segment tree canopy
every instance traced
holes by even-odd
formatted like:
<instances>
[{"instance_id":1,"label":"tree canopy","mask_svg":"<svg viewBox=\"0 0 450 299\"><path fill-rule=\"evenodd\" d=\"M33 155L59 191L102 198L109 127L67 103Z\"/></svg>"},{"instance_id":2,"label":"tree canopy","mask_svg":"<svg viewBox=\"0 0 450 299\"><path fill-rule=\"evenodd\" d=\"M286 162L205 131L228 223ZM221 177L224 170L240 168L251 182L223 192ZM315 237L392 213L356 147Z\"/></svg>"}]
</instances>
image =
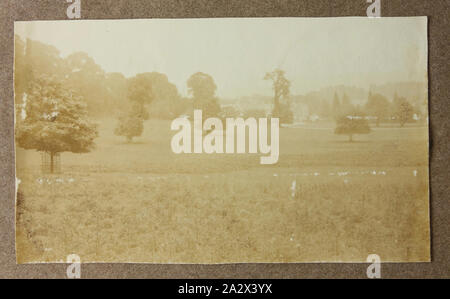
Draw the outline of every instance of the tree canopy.
<instances>
[{"instance_id":1,"label":"tree canopy","mask_svg":"<svg viewBox=\"0 0 450 299\"><path fill-rule=\"evenodd\" d=\"M190 77L187 81L188 92L193 96L193 109L201 109L203 112L203 117L206 118L218 116L221 110L218 100L215 94L217 89L216 85L213 78L209 75L201 72L198 72L190 76Z\"/></svg>"},{"instance_id":2,"label":"tree canopy","mask_svg":"<svg viewBox=\"0 0 450 299\"><path fill-rule=\"evenodd\" d=\"M291 82L286 78L284 70L279 69L275 69L274 71L266 73L264 80L269 80L272 82L272 86L274 93L274 104L272 114L273 118L274 117L280 118L280 123L291 123L293 119L293 114L290 108L288 100L290 93L290 88Z\"/></svg>"},{"instance_id":3,"label":"tree canopy","mask_svg":"<svg viewBox=\"0 0 450 299\"><path fill-rule=\"evenodd\" d=\"M389 101L387 98L380 94L375 94L369 93L368 100L365 106L365 108L368 114L376 117L376 126L378 127L381 121L389 115L389 111L390 105Z\"/></svg>"},{"instance_id":4,"label":"tree canopy","mask_svg":"<svg viewBox=\"0 0 450 299\"><path fill-rule=\"evenodd\" d=\"M155 72L146 73L152 84L152 89L153 99L148 108L149 114L151 118L172 119L178 116L183 113L187 109L188 103L185 99L181 98L176 87L173 83L169 82L167 75L161 73Z\"/></svg>"},{"instance_id":5,"label":"tree canopy","mask_svg":"<svg viewBox=\"0 0 450 299\"><path fill-rule=\"evenodd\" d=\"M16 124L16 139L19 145L25 149L33 149L46 152L53 154L62 152L85 153L91 151L94 147L94 139L98 136L96 125L89 121L87 114L86 105L80 96L78 96L72 91L64 87L61 82L56 79L44 76L35 79L29 90L29 93L25 93L22 106L24 111L22 115L24 119L18 119Z\"/></svg>"}]
</instances>

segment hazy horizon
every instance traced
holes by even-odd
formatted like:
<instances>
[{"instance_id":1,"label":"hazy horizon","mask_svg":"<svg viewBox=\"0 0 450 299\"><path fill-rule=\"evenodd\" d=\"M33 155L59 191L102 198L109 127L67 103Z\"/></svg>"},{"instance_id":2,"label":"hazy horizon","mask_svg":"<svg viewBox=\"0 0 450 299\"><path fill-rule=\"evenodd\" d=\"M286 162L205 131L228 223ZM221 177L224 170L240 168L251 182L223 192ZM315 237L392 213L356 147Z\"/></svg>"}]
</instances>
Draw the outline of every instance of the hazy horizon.
<instances>
[{"instance_id":1,"label":"hazy horizon","mask_svg":"<svg viewBox=\"0 0 450 299\"><path fill-rule=\"evenodd\" d=\"M28 38L55 46L63 58L77 51L87 52L106 73L119 72L129 77L146 72L158 72L166 74L171 82L176 85L181 95L187 96L186 82L191 74L200 71L210 74L218 85L217 96L224 98L235 98L256 94L272 96L271 83L263 80L265 73L276 68L285 69L287 78L291 81L291 94L303 94L332 86L344 85L367 89L372 85L378 85L394 82L427 82L427 51L425 17L389 18L376 19L361 17L339 18L285 18L168 19L52 21L15 22L15 33L24 39Z\"/></svg>"}]
</instances>

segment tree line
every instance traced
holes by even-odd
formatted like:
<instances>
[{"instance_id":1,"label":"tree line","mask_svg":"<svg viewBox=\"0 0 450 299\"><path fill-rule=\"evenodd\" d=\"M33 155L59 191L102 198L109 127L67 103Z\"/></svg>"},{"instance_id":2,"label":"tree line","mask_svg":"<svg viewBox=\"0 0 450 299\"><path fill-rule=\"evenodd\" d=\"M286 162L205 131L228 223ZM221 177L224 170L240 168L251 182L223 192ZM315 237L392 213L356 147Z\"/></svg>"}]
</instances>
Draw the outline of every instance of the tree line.
<instances>
[{"instance_id":1,"label":"tree line","mask_svg":"<svg viewBox=\"0 0 450 299\"><path fill-rule=\"evenodd\" d=\"M88 115L96 117L104 117L114 115L118 112L129 109L129 98L131 94L136 105L143 103L150 104L147 117L153 117L169 119L175 117L187 104L187 100L180 95L175 85L170 82L165 74L154 72L142 74L129 78L120 73L107 73L87 54L83 52L76 52L64 58L60 57L60 52L53 46L29 39L25 40L15 35L15 103L22 104L23 95L30 92L34 82L38 82L40 77L51 77L60 82L67 89L75 90L86 102ZM143 89L151 84L151 103L146 94L141 100L135 97L139 95L139 91L132 89L137 88Z\"/></svg>"},{"instance_id":2,"label":"tree line","mask_svg":"<svg viewBox=\"0 0 450 299\"><path fill-rule=\"evenodd\" d=\"M31 40L22 40L19 36L15 36L15 50L14 73L16 116L16 140L21 147L48 153L51 158L51 171L53 171L53 156L61 152L83 153L91 151L95 145L94 140L98 135L97 126L91 119L117 114L117 125L113 131L116 135L125 137L128 142L143 132L145 120L152 118L173 119L184 113L187 117L197 109L202 110L204 117L237 117L222 107L216 94L217 86L214 80L209 74L198 72L191 75L186 81L189 97L182 97L174 84L170 83L166 75L156 72L141 73L129 78L119 73L106 73L87 53L77 52L63 59L55 47ZM348 97L344 94L341 100L336 93L331 105L323 104L320 110L321 116L336 119L337 125L335 133L350 135L370 132L365 115L376 116L376 125L388 118L396 118L402 126L411 119L415 109L405 98L395 96L391 103L383 95L370 93L367 102L364 106L353 105ZM293 122L294 114L291 107L290 82L282 69L274 69L260 79L270 81L273 91L273 107L269 115L254 115L248 112L246 117L275 117L280 119L280 124L288 124Z\"/></svg>"},{"instance_id":3,"label":"tree line","mask_svg":"<svg viewBox=\"0 0 450 299\"><path fill-rule=\"evenodd\" d=\"M424 117L422 109L416 105L411 104L409 100L404 97L395 94L393 98L389 99L385 96L379 93L375 93L369 92L365 104L353 104L345 92L340 98L336 92L332 100L320 100L313 103L307 102L311 114L315 114L322 119L335 120L344 115L363 116L373 121L378 128L381 123L398 123L401 128L407 123L414 121Z\"/></svg>"}]
</instances>

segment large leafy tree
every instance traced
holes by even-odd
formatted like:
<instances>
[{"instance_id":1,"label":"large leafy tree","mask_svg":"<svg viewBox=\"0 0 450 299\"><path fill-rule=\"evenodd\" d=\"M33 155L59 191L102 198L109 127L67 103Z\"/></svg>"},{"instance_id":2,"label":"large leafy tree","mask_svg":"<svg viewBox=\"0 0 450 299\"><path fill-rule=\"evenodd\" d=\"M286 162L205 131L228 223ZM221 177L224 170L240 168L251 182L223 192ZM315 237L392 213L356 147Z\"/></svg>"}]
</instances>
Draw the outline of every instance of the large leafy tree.
<instances>
[{"instance_id":1,"label":"large leafy tree","mask_svg":"<svg viewBox=\"0 0 450 299\"><path fill-rule=\"evenodd\" d=\"M145 120L149 120L149 114L146 108L146 106L152 102L154 98L152 88L152 80L147 73L142 73L144 74L139 74L129 79L127 83L127 96L130 106L129 113L136 112L141 119Z\"/></svg>"},{"instance_id":2,"label":"large leafy tree","mask_svg":"<svg viewBox=\"0 0 450 299\"><path fill-rule=\"evenodd\" d=\"M187 82L188 92L192 95L193 99L193 109L201 109L203 112L203 117L205 118L219 116L221 109L217 98L215 94L217 89L216 85L213 78L209 75L201 72L199 72L190 76Z\"/></svg>"},{"instance_id":3,"label":"large leafy tree","mask_svg":"<svg viewBox=\"0 0 450 299\"><path fill-rule=\"evenodd\" d=\"M81 97L76 95L70 90L64 87L58 79L45 76L41 76L33 81L22 105L23 112L20 119L16 121L16 130L15 134L18 145L25 149L32 149L43 152L47 152L50 156L50 173L54 170L54 159L55 154L63 152L86 153L92 150L95 146L94 139L98 136L97 127L88 119L86 105Z\"/></svg>"},{"instance_id":4,"label":"large leafy tree","mask_svg":"<svg viewBox=\"0 0 450 299\"><path fill-rule=\"evenodd\" d=\"M123 88L123 84L118 84L117 80L113 82L115 88L111 88L105 73L99 65L87 54L83 52L76 52L63 59L60 55L59 50L53 46L28 39L23 40L17 34L15 37L15 100L17 104L21 103L24 93L32 86L35 79L41 76L54 76L60 78L65 86L71 89L76 90L79 95L83 97L86 103L89 114L97 116L110 114L116 107L113 102L116 98L121 96L122 91L118 88Z\"/></svg>"},{"instance_id":5,"label":"large leafy tree","mask_svg":"<svg viewBox=\"0 0 450 299\"><path fill-rule=\"evenodd\" d=\"M31 88L36 77L45 76L57 76L63 79L67 70L63 60L60 56L59 51L54 47L40 42L27 39L23 40L17 34L15 37L14 77L15 97L16 104L21 104L24 94Z\"/></svg>"},{"instance_id":6,"label":"large leafy tree","mask_svg":"<svg viewBox=\"0 0 450 299\"><path fill-rule=\"evenodd\" d=\"M274 117L280 118L280 123L287 123L292 122L292 114L288 100L290 93L290 88L291 82L286 78L284 70L279 69L275 69L274 71L266 73L264 80L268 80L272 81L272 86L274 93L274 105L272 115Z\"/></svg>"},{"instance_id":7,"label":"large leafy tree","mask_svg":"<svg viewBox=\"0 0 450 299\"><path fill-rule=\"evenodd\" d=\"M88 112L92 115L98 116L111 114L113 107L113 99L112 92L109 92L107 84L106 75L102 68L87 54L83 52L77 52L68 56L64 61L66 65L67 71L64 77L68 86L78 92L85 100L88 106Z\"/></svg>"},{"instance_id":8,"label":"large leafy tree","mask_svg":"<svg viewBox=\"0 0 450 299\"><path fill-rule=\"evenodd\" d=\"M172 119L181 114L188 108L188 101L184 101L180 96L178 92L177 88L173 83L169 82L167 75L161 73L155 72L147 73L146 74L152 84L152 91L153 99L148 107L149 113L151 118Z\"/></svg>"},{"instance_id":9,"label":"large leafy tree","mask_svg":"<svg viewBox=\"0 0 450 299\"><path fill-rule=\"evenodd\" d=\"M410 104L406 98L402 97L400 97L396 94L395 94L393 102L393 112L394 116L399 123L402 128L406 123L412 119L414 112L414 107Z\"/></svg>"},{"instance_id":10,"label":"large leafy tree","mask_svg":"<svg viewBox=\"0 0 450 299\"><path fill-rule=\"evenodd\" d=\"M143 105L148 104L153 100L152 85L152 80L148 74L144 73L142 74L138 74L132 78L128 79L128 99L135 103L139 103Z\"/></svg>"},{"instance_id":11,"label":"large leafy tree","mask_svg":"<svg viewBox=\"0 0 450 299\"><path fill-rule=\"evenodd\" d=\"M380 121L387 117L389 112L389 107L390 103L389 103L388 99L380 94L375 94L369 93L368 100L365 106L367 112L371 115L376 117L376 126L378 127L380 123Z\"/></svg>"},{"instance_id":12,"label":"large leafy tree","mask_svg":"<svg viewBox=\"0 0 450 299\"><path fill-rule=\"evenodd\" d=\"M142 135L144 127L143 121L149 119L149 114L146 108L146 106L152 102L154 98L152 87L152 79L147 72L143 74L139 74L129 79L127 83L127 88L128 108L126 108L125 112L119 115L117 125L114 131L115 135L126 137L127 141L131 142L133 138Z\"/></svg>"},{"instance_id":13,"label":"large leafy tree","mask_svg":"<svg viewBox=\"0 0 450 299\"><path fill-rule=\"evenodd\" d=\"M121 73L107 73L105 79L105 86L108 92L110 105L112 105L114 109L112 110L122 111L126 110L129 105L127 97L127 80L125 76Z\"/></svg>"}]
</instances>

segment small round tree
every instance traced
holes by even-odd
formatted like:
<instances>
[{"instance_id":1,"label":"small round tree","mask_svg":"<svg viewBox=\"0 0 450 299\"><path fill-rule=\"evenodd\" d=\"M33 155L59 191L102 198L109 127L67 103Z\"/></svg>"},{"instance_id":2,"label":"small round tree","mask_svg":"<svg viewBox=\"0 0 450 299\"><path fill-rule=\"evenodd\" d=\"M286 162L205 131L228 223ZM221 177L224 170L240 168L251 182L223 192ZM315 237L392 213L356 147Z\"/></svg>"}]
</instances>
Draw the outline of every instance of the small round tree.
<instances>
[{"instance_id":1,"label":"small round tree","mask_svg":"<svg viewBox=\"0 0 450 299\"><path fill-rule=\"evenodd\" d=\"M414 109L412 105L405 99L407 98L397 96L397 94L395 94L393 102L393 106L394 114L395 118L399 121L400 127L403 127L407 122L412 120L413 119Z\"/></svg>"},{"instance_id":2,"label":"small round tree","mask_svg":"<svg viewBox=\"0 0 450 299\"><path fill-rule=\"evenodd\" d=\"M133 115L130 113L126 114L124 114L119 116L119 120L114 132L116 136L122 136L126 137L128 143L132 142L133 138L141 135L143 131L143 119L137 115Z\"/></svg>"},{"instance_id":3,"label":"small round tree","mask_svg":"<svg viewBox=\"0 0 450 299\"><path fill-rule=\"evenodd\" d=\"M353 141L353 135L358 134L368 134L371 130L366 119L361 116L342 116L337 119L335 131L335 134L348 135L349 139L349 143Z\"/></svg>"},{"instance_id":4,"label":"small round tree","mask_svg":"<svg viewBox=\"0 0 450 299\"><path fill-rule=\"evenodd\" d=\"M42 152L48 153L50 157L50 172L54 173L54 159L55 155L62 152L85 153L90 151L95 147L94 140L98 135L97 126L89 121L85 104L82 97L76 95L70 90L64 87L60 81L54 78L45 77L41 77L34 80L28 91L26 103L24 108L23 119L17 120L15 134L16 140L19 146L25 149L33 149Z\"/></svg>"}]
</instances>

